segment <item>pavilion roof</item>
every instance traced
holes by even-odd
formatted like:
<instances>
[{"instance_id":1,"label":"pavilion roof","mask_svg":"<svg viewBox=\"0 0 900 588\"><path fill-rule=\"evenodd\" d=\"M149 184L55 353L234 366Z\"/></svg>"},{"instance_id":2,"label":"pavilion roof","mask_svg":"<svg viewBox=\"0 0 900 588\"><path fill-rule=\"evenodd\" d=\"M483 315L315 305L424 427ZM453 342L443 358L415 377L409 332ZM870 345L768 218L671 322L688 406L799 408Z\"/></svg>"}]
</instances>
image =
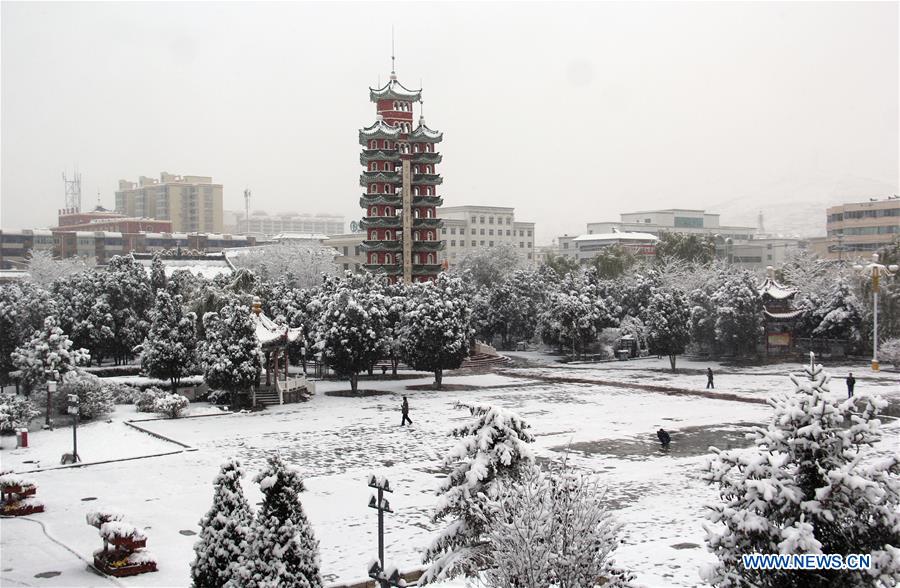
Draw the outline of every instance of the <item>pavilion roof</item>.
<instances>
[{"instance_id":1,"label":"pavilion roof","mask_svg":"<svg viewBox=\"0 0 900 588\"><path fill-rule=\"evenodd\" d=\"M421 89L417 90L413 90L405 87L394 76L381 88L370 88L370 100L374 102L381 100L395 99L415 102L421 100Z\"/></svg>"},{"instance_id":2,"label":"pavilion roof","mask_svg":"<svg viewBox=\"0 0 900 588\"><path fill-rule=\"evenodd\" d=\"M284 325L280 325L261 312L258 314L251 312L251 319L254 323L256 336L262 348L280 347L292 342L299 340L301 333L301 328L290 328Z\"/></svg>"}]
</instances>

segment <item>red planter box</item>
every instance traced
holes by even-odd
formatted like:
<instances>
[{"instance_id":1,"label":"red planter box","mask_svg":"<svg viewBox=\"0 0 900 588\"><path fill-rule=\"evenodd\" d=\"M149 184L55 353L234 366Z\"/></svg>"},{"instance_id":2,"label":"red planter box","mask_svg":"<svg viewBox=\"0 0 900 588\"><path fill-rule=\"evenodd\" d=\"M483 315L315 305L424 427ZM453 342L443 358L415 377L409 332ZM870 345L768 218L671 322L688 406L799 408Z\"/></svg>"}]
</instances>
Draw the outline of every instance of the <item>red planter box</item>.
<instances>
[{"instance_id":1,"label":"red planter box","mask_svg":"<svg viewBox=\"0 0 900 588\"><path fill-rule=\"evenodd\" d=\"M109 552L94 555L94 566L104 574L116 577L124 577L157 571L157 564L154 562L150 562L139 564L126 565L117 567L112 566L112 562L118 561L127 557L130 554L116 551Z\"/></svg>"},{"instance_id":2,"label":"red planter box","mask_svg":"<svg viewBox=\"0 0 900 588\"><path fill-rule=\"evenodd\" d=\"M5 516L24 516L36 513L44 512L44 505L22 505L22 506L8 510L4 507L1 512Z\"/></svg>"},{"instance_id":3,"label":"red planter box","mask_svg":"<svg viewBox=\"0 0 900 588\"><path fill-rule=\"evenodd\" d=\"M135 540L130 537L125 537L121 538L115 538L109 541L109 543L117 547L130 551L146 547L147 538Z\"/></svg>"},{"instance_id":4,"label":"red planter box","mask_svg":"<svg viewBox=\"0 0 900 588\"><path fill-rule=\"evenodd\" d=\"M5 486L0 489L1 494L15 494L21 497L31 496L36 493L36 486L32 485L23 487L19 485L13 485L9 486Z\"/></svg>"}]
</instances>

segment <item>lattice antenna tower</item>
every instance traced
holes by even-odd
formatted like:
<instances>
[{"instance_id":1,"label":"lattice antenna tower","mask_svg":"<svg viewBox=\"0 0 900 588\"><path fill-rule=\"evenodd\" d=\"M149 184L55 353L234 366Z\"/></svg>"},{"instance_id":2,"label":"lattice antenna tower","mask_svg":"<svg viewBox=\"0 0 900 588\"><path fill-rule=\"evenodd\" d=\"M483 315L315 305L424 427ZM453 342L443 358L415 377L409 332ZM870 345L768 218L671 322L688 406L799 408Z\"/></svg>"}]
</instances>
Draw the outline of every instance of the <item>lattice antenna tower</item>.
<instances>
[{"instance_id":1,"label":"lattice antenna tower","mask_svg":"<svg viewBox=\"0 0 900 588\"><path fill-rule=\"evenodd\" d=\"M72 179L68 179L66 172L62 172L62 178L64 182L65 190L65 208L69 210L80 212L81 204L81 175L76 168Z\"/></svg>"}]
</instances>

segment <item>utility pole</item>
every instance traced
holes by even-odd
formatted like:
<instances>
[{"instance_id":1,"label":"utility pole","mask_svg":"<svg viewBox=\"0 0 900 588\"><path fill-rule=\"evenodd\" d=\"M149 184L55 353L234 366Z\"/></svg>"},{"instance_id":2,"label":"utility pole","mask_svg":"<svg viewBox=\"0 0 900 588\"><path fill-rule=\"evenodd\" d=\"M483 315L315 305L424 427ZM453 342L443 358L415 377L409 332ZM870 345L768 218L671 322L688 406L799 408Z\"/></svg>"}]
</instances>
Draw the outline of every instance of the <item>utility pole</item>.
<instances>
[{"instance_id":1,"label":"utility pole","mask_svg":"<svg viewBox=\"0 0 900 588\"><path fill-rule=\"evenodd\" d=\"M249 235L249 208L251 193L250 189L244 189L245 207L245 235Z\"/></svg>"}]
</instances>

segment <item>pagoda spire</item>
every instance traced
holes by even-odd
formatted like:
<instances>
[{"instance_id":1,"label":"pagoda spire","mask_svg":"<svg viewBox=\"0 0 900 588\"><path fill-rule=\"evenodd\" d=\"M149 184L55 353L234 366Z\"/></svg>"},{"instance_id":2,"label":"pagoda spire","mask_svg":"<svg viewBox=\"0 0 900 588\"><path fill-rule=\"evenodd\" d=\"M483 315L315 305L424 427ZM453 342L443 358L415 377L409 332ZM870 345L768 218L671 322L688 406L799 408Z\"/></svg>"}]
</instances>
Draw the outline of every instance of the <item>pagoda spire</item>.
<instances>
[{"instance_id":1,"label":"pagoda spire","mask_svg":"<svg viewBox=\"0 0 900 588\"><path fill-rule=\"evenodd\" d=\"M391 31L391 59L392 63L390 80L397 80L395 69L395 62L394 39L394 27L392 24Z\"/></svg>"}]
</instances>

